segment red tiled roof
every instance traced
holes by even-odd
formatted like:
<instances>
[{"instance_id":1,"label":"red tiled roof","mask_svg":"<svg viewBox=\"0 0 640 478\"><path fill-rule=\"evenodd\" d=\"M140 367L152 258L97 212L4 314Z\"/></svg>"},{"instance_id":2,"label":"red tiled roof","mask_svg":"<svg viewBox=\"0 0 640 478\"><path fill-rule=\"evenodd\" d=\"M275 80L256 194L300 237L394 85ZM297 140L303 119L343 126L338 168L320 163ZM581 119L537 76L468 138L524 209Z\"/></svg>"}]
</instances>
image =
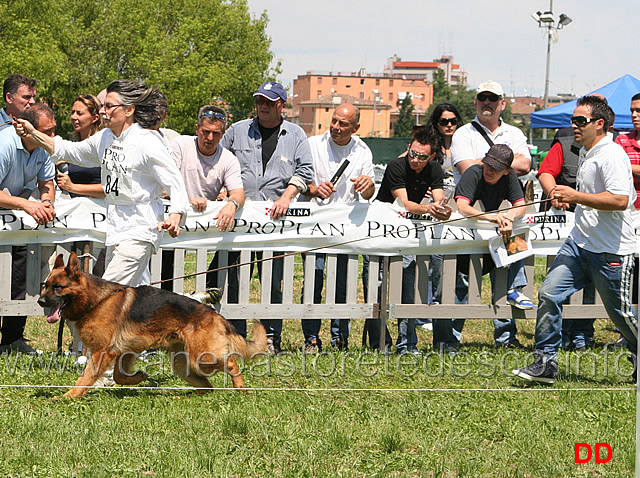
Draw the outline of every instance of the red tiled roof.
<instances>
[{"instance_id":1,"label":"red tiled roof","mask_svg":"<svg viewBox=\"0 0 640 478\"><path fill-rule=\"evenodd\" d=\"M439 62L420 62L402 61L398 61L393 63L393 68L439 68L440 64Z\"/></svg>"}]
</instances>

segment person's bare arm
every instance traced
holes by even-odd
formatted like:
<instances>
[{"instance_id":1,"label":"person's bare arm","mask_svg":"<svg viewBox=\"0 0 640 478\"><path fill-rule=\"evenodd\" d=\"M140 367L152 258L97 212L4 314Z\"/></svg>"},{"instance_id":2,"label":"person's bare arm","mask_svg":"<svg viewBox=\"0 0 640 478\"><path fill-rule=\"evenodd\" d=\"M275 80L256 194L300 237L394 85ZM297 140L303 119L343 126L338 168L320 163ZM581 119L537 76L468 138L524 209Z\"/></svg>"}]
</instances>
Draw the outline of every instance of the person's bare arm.
<instances>
[{"instance_id":1,"label":"person's bare arm","mask_svg":"<svg viewBox=\"0 0 640 478\"><path fill-rule=\"evenodd\" d=\"M475 164L481 164L481 159L475 159L477 160L470 159L466 159L459 161L455 166L461 175L471 166Z\"/></svg>"},{"instance_id":2,"label":"person's bare arm","mask_svg":"<svg viewBox=\"0 0 640 478\"><path fill-rule=\"evenodd\" d=\"M557 185L556 181L553 175L549 173L539 173L538 179L547 197L551 199L551 204L554 208L566 210L570 207L569 203L561 202L557 199L552 196L552 192Z\"/></svg>"},{"instance_id":3,"label":"person's bare arm","mask_svg":"<svg viewBox=\"0 0 640 478\"><path fill-rule=\"evenodd\" d=\"M516 172L517 176L521 176L525 175L529 173L531 169L531 159L523 154L521 153L515 153L514 158L512 162L511 168Z\"/></svg>"},{"instance_id":4,"label":"person's bare arm","mask_svg":"<svg viewBox=\"0 0 640 478\"><path fill-rule=\"evenodd\" d=\"M271 217L273 220L277 220L286 215L287 210L288 211L290 203L295 197L299 193L299 189L295 185L289 184L284 192L280 198L273 203L271 211Z\"/></svg>"},{"instance_id":5,"label":"person's bare arm","mask_svg":"<svg viewBox=\"0 0 640 478\"><path fill-rule=\"evenodd\" d=\"M407 212L418 215L422 215L427 214L439 220L448 220L452 212L450 208L443 207L440 203L440 201L443 196L442 189L438 189L432 190L432 195L434 199L434 203L424 204L420 204L408 199L408 195L405 188L399 188L392 191L393 197L401 200Z\"/></svg>"},{"instance_id":6,"label":"person's bare arm","mask_svg":"<svg viewBox=\"0 0 640 478\"><path fill-rule=\"evenodd\" d=\"M42 148L50 154L54 154L55 143L54 142L54 138L43 133L35 129L29 121L21 119L16 119L13 124L19 137L27 138Z\"/></svg>"},{"instance_id":7,"label":"person's bare arm","mask_svg":"<svg viewBox=\"0 0 640 478\"><path fill-rule=\"evenodd\" d=\"M587 193L578 191L568 186L558 185L553 192L554 197L560 201L579 204L601 210L624 210L628 207L629 196L625 195L613 194L607 191L599 193Z\"/></svg>"},{"instance_id":8,"label":"person's bare arm","mask_svg":"<svg viewBox=\"0 0 640 478\"><path fill-rule=\"evenodd\" d=\"M360 193L364 200L368 200L372 197L375 192L375 184L373 180L370 176L364 175L360 175L359 177L350 179L354 184L354 190L359 193Z\"/></svg>"},{"instance_id":9,"label":"person's bare arm","mask_svg":"<svg viewBox=\"0 0 640 478\"><path fill-rule=\"evenodd\" d=\"M48 223L56 217L53 201L55 197L55 193L53 187L53 180L48 181L39 181L38 186L41 192L41 201L33 201L17 196L13 196L5 192L0 190L0 207L8 209L18 210L22 210L34 218L37 223L43 225Z\"/></svg>"},{"instance_id":10,"label":"person's bare arm","mask_svg":"<svg viewBox=\"0 0 640 478\"><path fill-rule=\"evenodd\" d=\"M239 207L243 207L245 200L245 193L243 188L238 188L228 192L228 196L229 200L225 206L223 206L216 217L218 227L220 231L224 232L233 225L234 218L237 211L236 204L232 201L236 201L239 205Z\"/></svg>"}]
</instances>

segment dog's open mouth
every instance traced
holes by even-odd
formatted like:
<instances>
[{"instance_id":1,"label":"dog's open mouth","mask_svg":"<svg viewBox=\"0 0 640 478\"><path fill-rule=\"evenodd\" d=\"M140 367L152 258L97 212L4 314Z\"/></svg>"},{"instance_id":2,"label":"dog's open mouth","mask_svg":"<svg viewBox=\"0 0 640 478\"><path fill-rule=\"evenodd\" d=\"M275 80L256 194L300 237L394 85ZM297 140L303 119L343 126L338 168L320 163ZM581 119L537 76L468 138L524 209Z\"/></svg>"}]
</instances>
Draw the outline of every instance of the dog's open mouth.
<instances>
[{"instance_id":1,"label":"dog's open mouth","mask_svg":"<svg viewBox=\"0 0 640 478\"><path fill-rule=\"evenodd\" d=\"M58 322L60 318L60 315L62 308L61 306L51 307L48 317L47 315L47 322L52 324Z\"/></svg>"}]
</instances>

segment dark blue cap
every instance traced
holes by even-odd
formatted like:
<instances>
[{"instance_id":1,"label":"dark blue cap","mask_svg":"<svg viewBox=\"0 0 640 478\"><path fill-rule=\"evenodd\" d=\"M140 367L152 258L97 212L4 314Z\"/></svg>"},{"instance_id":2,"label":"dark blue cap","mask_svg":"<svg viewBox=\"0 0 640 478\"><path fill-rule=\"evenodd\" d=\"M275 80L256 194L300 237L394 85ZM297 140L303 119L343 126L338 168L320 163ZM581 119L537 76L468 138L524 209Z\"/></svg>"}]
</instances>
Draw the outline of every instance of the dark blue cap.
<instances>
[{"instance_id":1,"label":"dark blue cap","mask_svg":"<svg viewBox=\"0 0 640 478\"><path fill-rule=\"evenodd\" d=\"M283 86L279 83L272 81L267 81L262 84L258 90L253 96L261 95L272 101L276 101L282 99L285 103L287 100L287 95L286 91Z\"/></svg>"}]
</instances>

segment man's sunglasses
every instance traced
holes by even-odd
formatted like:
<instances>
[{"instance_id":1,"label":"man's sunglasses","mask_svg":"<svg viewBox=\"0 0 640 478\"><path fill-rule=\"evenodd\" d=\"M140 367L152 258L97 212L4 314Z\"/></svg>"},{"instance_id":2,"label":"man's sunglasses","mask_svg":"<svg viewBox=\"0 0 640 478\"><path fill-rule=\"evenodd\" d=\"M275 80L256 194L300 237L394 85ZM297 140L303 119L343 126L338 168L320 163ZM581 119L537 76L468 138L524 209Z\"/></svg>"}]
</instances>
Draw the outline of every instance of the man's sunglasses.
<instances>
[{"instance_id":1,"label":"man's sunglasses","mask_svg":"<svg viewBox=\"0 0 640 478\"><path fill-rule=\"evenodd\" d=\"M413 159L417 159L417 160L422 162L426 162L430 160L432 156L432 154L426 154L418 153L415 151L409 148L408 153L409 158Z\"/></svg>"},{"instance_id":2,"label":"man's sunglasses","mask_svg":"<svg viewBox=\"0 0 640 478\"><path fill-rule=\"evenodd\" d=\"M572 116L571 119L571 124L575 124L578 127L583 127L592 122L597 120L599 118L588 118L584 116Z\"/></svg>"},{"instance_id":3,"label":"man's sunglasses","mask_svg":"<svg viewBox=\"0 0 640 478\"><path fill-rule=\"evenodd\" d=\"M457 118L453 117L455 118L441 118L438 120L438 124L443 127L448 125L450 124L456 126L457 126L458 122Z\"/></svg>"},{"instance_id":4,"label":"man's sunglasses","mask_svg":"<svg viewBox=\"0 0 640 478\"><path fill-rule=\"evenodd\" d=\"M487 94L481 93L476 96L478 101L483 102L488 99L489 101L493 102L497 102L501 97L495 94Z\"/></svg>"},{"instance_id":5,"label":"man's sunglasses","mask_svg":"<svg viewBox=\"0 0 640 478\"><path fill-rule=\"evenodd\" d=\"M275 106L278 100L276 100L272 101L262 96L255 96L256 100L255 100L257 105L261 105L265 104L269 106Z\"/></svg>"},{"instance_id":6,"label":"man's sunglasses","mask_svg":"<svg viewBox=\"0 0 640 478\"><path fill-rule=\"evenodd\" d=\"M216 119L225 122L226 120L226 116L222 113L211 110L206 110L200 114L200 119L205 118L212 119L210 120Z\"/></svg>"}]
</instances>

